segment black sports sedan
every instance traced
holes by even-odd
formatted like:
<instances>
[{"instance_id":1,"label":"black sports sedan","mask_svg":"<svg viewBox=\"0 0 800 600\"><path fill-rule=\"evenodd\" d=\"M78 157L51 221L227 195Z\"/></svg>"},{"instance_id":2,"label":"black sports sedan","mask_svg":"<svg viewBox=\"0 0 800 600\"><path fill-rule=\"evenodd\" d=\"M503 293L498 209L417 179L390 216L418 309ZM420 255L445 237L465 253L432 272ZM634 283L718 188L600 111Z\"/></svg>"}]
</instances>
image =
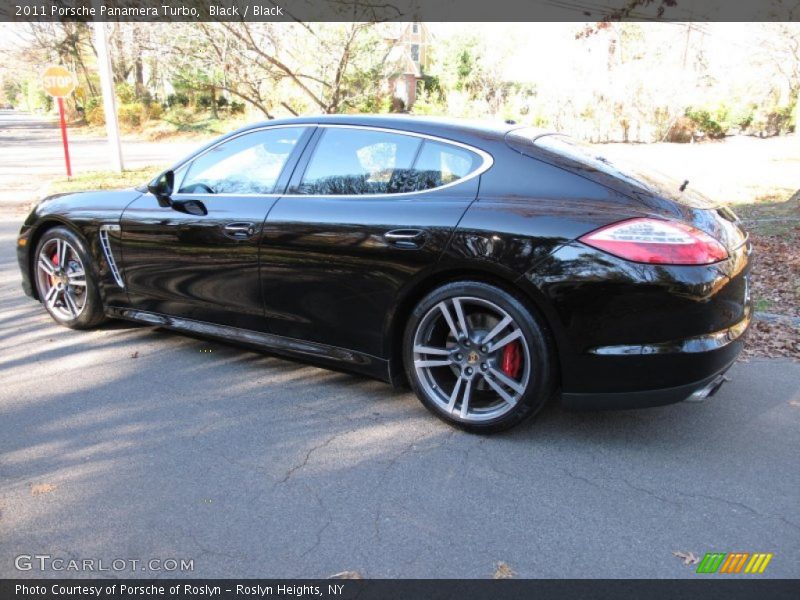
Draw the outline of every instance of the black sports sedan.
<instances>
[{"instance_id":1,"label":"black sports sedan","mask_svg":"<svg viewBox=\"0 0 800 600\"><path fill-rule=\"evenodd\" d=\"M741 349L750 318L749 277L751 246L734 213L703 200L684 184L664 180L640 169L622 168L566 136L515 126L410 117L325 116L272 121L240 129L203 147L142 188L50 196L36 205L19 234L18 254L25 292L41 301L56 322L78 330L95 326L110 316L242 343L326 366L359 372L400 386L406 381L435 416L469 430L487 433L512 426L537 412L556 393L567 407L622 408L655 406L713 394Z\"/></svg>"}]
</instances>

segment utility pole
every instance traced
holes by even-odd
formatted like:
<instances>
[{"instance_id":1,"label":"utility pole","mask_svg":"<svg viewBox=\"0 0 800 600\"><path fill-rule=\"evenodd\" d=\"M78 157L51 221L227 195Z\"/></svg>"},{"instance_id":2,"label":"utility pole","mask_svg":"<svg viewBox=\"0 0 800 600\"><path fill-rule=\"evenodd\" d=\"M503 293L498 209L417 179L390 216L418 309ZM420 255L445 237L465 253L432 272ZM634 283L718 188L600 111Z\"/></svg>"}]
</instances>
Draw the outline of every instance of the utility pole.
<instances>
[{"instance_id":1,"label":"utility pole","mask_svg":"<svg viewBox=\"0 0 800 600\"><path fill-rule=\"evenodd\" d=\"M687 68L686 67L687 59L688 55L689 47L690 36L692 27L691 23L687 23L686 28L686 36L682 64L683 69Z\"/></svg>"},{"instance_id":2,"label":"utility pole","mask_svg":"<svg viewBox=\"0 0 800 600\"><path fill-rule=\"evenodd\" d=\"M110 147L111 169L117 172L122 172L123 166L115 95L111 65L108 48L105 26L104 22L94 21L93 25L95 32L95 45L97 50L98 66L100 77L106 128Z\"/></svg>"}]
</instances>

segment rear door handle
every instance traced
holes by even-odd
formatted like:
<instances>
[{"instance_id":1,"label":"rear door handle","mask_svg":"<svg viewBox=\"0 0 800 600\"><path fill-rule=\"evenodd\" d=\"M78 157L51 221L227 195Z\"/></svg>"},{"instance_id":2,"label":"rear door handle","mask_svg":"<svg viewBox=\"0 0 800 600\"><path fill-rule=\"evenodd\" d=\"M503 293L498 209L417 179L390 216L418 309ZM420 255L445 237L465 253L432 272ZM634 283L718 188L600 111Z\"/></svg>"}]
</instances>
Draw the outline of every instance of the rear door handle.
<instances>
[{"instance_id":1,"label":"rear door handle","mask_svg":"<svg viewBox=\"0 0 800 600\"><path fill-rule=\"evenodd\" d=\"M383 237L390 244L397 247L405 249L412 249L419 248L424 244L426 235L423 230L413 229L397 229L385 233Z\"/></svg>"},{"instance_id":2,"label":"rear door handle","mask_svg":"<svg viewBox=\"0 0 800 600\"><path fill-rule=\"evenodd\" d=\"M233 223L230 223L224 226L224 230L226 235L235 239L247 239L251 237L255 234L255 227L253 223L243 222L237 222Z\"/></svg>"}]
</instances>

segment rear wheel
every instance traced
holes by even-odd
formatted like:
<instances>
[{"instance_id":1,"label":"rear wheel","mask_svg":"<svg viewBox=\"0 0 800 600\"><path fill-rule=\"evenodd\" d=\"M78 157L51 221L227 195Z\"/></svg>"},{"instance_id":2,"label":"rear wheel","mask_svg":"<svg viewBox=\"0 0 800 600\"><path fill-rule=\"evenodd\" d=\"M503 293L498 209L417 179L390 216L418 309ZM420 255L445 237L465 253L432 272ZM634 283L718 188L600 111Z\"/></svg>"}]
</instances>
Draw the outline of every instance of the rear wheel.
<instances>
[{"instance_id":1,"label":"rear wheel","mask_svg":"<svg viewBox=\"0 0 800 600\"><path fill-rule=\"evenodd\" d=\"M69 229L62 227L56 227L45 232L37 246L35 260L35 278L39 297L48 312L59 324L76 329L85 329L95 326L104 319L104 315L89 255L81 239Z\"/></svg>"},{"instance_id":2,"label":"rear wheel","mask_svg":"<svg viewBox=\"0 0 800 600\"><path fill-rule=\"evenodd\" d=\"M445 285L425 297L412 312L404 336L404 362L409 381L424 405L443 420L468 430L485 433L506 429L533 415L546 403L552 392L553 377L552 354L544 328L520 299L500 288L480 282L458 282Z\"/></svg>"}]
</instances>

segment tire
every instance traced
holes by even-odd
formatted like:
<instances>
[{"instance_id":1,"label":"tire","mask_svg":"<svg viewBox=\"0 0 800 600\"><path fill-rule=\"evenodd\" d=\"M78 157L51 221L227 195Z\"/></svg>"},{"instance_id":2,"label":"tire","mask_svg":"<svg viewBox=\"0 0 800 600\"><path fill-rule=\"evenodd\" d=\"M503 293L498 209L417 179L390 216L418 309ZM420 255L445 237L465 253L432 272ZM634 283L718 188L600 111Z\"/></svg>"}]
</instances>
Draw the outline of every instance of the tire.
<instances>
[{"instance_id":1,"label":"tire","mask_svg":"<svg viewBox=\"0 0 800 600\"><path fill-rule=\"evenodd\" d=\"M452 425L475 433L492 433L510 428L533 416L544 406L554 392L554 355L547 331L541 320L519 297L490 284L472 281L461 281L444 285L424 297L413 310L406 325L403 340L403 361L409 383L423 404L438 417ZM469 334L464 337L465 324Z\"/></svg>"},{"instance_id":2,"label":"tire","mask_svg":"<svg viewBox=\"0 0 800 600\"><path fill-rule=\"evenodd\" d=\"M105 319L103 308L97 284L96 270L83 240L68 228L60 226L45 231L38 243L33 261L33 276L40 300L53 319L61 325L74 329L87 329L95 327Z\"/></svg>"}]
</instances>

